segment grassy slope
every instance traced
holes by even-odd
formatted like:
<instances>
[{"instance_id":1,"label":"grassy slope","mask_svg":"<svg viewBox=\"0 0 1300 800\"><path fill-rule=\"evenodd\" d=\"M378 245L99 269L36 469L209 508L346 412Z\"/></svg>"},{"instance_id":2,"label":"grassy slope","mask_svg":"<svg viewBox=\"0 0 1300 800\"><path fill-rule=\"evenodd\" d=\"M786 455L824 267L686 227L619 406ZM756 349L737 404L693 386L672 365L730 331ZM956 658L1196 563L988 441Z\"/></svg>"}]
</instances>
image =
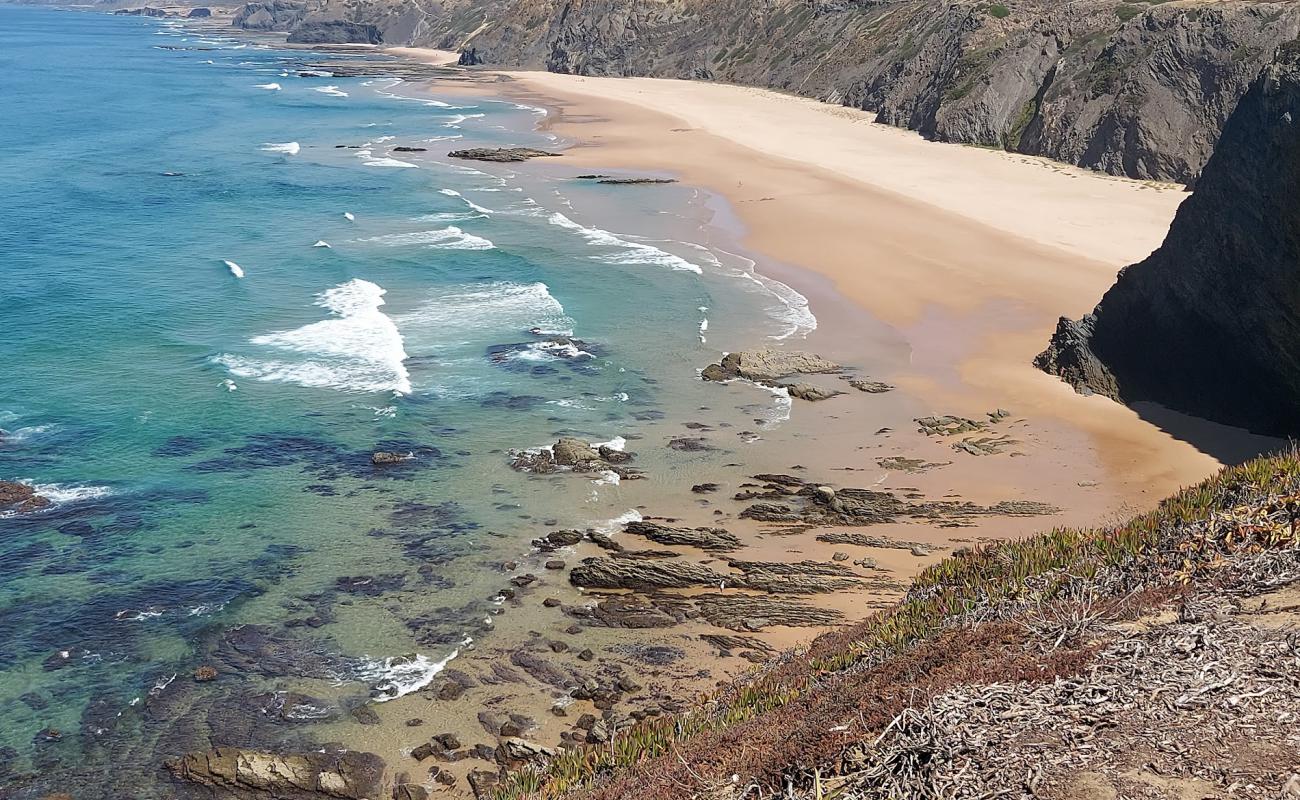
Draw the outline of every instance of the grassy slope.
<instances>
[{"instance_id":1,"label":"grassy slope","mask_svg":"<svg viewBox=\"0 0 1300 800\"><path fill-rule=\"evenodd\" d=\"M1112 529L1060 529L955 555L920 574L904 601L860 623L820 637L807 650L787 653L746 678L707 698L690 714L646 721L616 734L610 744L565 752L549 765L516 771L496 790L498 800L530 797L669 798L736 793L748 786L774 790L794 774L831 767L845 750L883 730L900 713L956 685L1002 681L1044 681L1076 673L1088 663L1094 647L1069 631L1086 595L1089 614L1128 619L1169 600L1193 583L1202 588L1233 583L1237 559L1269 550L1300 548L1300 453L1293 450L1231 468L1163 502L1157 509ZM1046 652L1025 646L1031 621L1038 627L1057 625L1062 645Z\"/></svg>"}]
</instances>

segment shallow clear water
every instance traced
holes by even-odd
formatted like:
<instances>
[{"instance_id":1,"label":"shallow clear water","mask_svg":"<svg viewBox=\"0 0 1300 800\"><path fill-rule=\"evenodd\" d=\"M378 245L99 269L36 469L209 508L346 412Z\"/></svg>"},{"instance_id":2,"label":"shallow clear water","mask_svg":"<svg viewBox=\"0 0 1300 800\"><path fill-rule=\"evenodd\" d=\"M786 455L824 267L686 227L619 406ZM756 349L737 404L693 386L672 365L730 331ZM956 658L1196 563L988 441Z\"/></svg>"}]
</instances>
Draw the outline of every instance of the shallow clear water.
<instances>
[{"instance_id":1,"label":"shallow clear water","mask_svg":"<svg viewBox=\"0 0 1300 800\"><path fill-rule=\"evenodd\" d=\"M601 442L718 400L692 378L718 351L763 337L800 336L814 323L797 294L745 272L752 263L687 239L707 214L696 191L674 185L642 191L576 182L560 165L517 171L446 162L450 146L549 143L534 127L540 111L490 99L440 98L393 80L299 76L306 53L274 50L153 20L0 6L0 364L0 479L30 481L57 503L49 511L0 519L0 779L34 787L52 775L96 772L111 757L137 796L146 796L157 752L174 751L220 728L212 718L178 732L175 723L222 696L219 688L196 688L169 707L160 689L205 661L239 625L258 624L325 653L315 667L251 670L277 689L314 679L371 702L414 687L479 628L499 574L484 565L522 551L550 525L587 525L628 511L621 487L519 475L507 469L507 449L545 444L567 431ZM750 405L729 410L740 421L779 417L781 405L757 390ZM370 465L375 449L413 454L413 460L389 469ZM421 660L398 671L383 659L413 653ZM57 743L33 741L49 725L64 733Z\"/></svg>"}]
</instances>

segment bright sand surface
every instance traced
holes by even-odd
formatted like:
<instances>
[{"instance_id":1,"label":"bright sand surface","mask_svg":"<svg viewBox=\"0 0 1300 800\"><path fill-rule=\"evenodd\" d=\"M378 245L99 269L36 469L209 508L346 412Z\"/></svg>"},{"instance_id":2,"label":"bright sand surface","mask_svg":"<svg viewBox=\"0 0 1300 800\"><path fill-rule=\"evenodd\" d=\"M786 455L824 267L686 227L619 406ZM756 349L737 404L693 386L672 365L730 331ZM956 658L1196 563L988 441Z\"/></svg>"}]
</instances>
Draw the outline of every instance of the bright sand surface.
<instances>
[{"instance_id":1,"label":"bright sand surface","mask_svg":"<svg viewBox=\"0 0 1300 800\"><path fill-rule=\"evenodd\" d=\"M438 66L452 65L458 62L459 54L455 52L422 47L385 47L384 51L396 56L418 62Z\"/></svg>"},{"instance_id":2,"label":"bright sand surface","mask_svg":"<svg viewBox=\"0 0 1300 800\"><path fill-rule=\"evenodd\" d=\"M1079 453L1080 463L1095 460L1124 504L1145 508L1179 487L1208 476L1219 464L1265 448L1270 440L1150 408L1139 413L1101 397L1081 397L1060 381L1031 367L1032 359L1046 344L1059 316L1078 317L1095 305L1124 265L1138 261L1159 245L1185 192L1179 187L1121 179L1034 158L981 148L929 142L914 133L874 123L868 113L763 90L708 83L636 78L591 78L535 72L509 73L515 93L553 109L552 130L578 144L569 153L574 162L668 172L726 197L742 224L744 243L763 255L830 278L837 292L896 329L911 349L911 370L889 377L936 412L979 416L981 409L1002 407L1085 434L1092 453ZM853 332L842 332L840 345L852 349Z\"/></svg>"}]
</instances>

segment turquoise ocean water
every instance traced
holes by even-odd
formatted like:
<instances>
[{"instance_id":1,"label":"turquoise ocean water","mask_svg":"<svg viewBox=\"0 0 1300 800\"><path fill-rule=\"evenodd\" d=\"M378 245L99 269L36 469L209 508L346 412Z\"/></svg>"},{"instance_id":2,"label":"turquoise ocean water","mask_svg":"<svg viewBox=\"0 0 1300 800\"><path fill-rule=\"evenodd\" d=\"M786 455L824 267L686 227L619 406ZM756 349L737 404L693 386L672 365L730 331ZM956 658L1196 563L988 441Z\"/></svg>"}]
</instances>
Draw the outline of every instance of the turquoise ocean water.
<instances>
[{"instance_id":1,"label":"turquoise ocean water","mask_svg":"<svg viewBox=\"0 0 1300 800\"><path fill-rule=\"evenodd\" d=\"M611 442L717 401L693 377L717 352L765 337L799 336L816 324L797 294L751 273L752 264L717 244L690 238L710 201L686 186L639 189L594 185L553 164L515 171L444 159L449 147L551 143L534 128L544 111L488 98L440 97L395 80L303 74L310 55L153 20L0 5L0 479L29 481L56 504L46 512L0 519L0 784L17 797L110 779L111 796L177 796L156 785L158 756L212 740L283 745L284 731L262 732L256 707L240 704L260 686L291 690L297 681L329 682L348 702L382 702L418 687L478 629L500 575L485 565L522 553L549 526L584 526L625 515L638 500L607 481L535 479L508 469L508 449L546 444L563 432ZM258 654L239 689L194 684L188 677L199 663L238 663L241 645ZM783 404L759 391L730 412L740 424L781 417ZM680 490L710 467L705 453L643 492ZM375 449L413 455L398 467L372 467ZM293 637L293 657L267 658L279 636ZM639 462L653 474L657 456L644 451Z\"/></svg>"}]
</instances>

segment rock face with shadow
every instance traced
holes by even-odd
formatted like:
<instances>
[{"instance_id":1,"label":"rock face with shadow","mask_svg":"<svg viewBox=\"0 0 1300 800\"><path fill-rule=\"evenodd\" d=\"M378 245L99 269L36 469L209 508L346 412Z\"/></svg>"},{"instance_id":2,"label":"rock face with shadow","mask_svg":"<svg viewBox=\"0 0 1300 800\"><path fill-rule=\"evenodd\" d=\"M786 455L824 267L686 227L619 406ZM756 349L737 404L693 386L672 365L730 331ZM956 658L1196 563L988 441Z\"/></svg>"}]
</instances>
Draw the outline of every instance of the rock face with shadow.
<instances>
[{"instance_id":1,"label":"rock face with shadow","mask_svg":"<svg viewBox=\"0 0 1300 800\"><path fill-rule=\"evenodd\" d=\"M1116 174L1186 183L1196 180L1231 110L1279 46L1300 34L1300 3L1251 0L1216 3L1145 3L1105 0L978 2L971 0L449 0L324 0L324 8L312 15L376 24L387 42L425 45L470 53L472 63L596 76L638 76L711 80L773 89L872 112L879 122L915 130L931 139L976 144L1043 156Z\"/></svg>"},{"instance_id":2,"label":"rock face with shadow","mask_svg":"<svg viewBox=\"0 0 1300 800\"><path fill-rule=\"evenodd\" d=\"M1300 42L1283 45L1275 61L1263 69L1225 125L1223 134L1193 193L1181 206L1161 247L1143 262L1125 268L1091 314L1076 322L1062 318L1047 350L1037 357L1035 366L1060 376L1081 392L1102 394L1123 402L1152 401L1191 415L1269 435L1300 435Z\"/></svg>"}]
</instances>

